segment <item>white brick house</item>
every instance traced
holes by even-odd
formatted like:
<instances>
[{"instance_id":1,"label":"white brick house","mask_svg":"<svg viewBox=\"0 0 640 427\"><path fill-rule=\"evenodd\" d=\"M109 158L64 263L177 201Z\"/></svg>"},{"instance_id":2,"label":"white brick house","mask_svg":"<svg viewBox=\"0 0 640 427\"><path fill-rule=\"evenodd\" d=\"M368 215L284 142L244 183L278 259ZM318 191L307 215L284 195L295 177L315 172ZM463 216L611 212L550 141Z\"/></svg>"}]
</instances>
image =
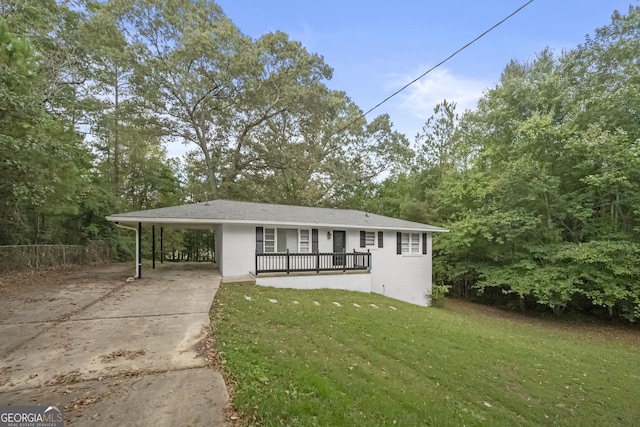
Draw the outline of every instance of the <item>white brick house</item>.
<instances>
[{"instance_id":1,"label":"white brick house","mask_svg":"<svg viewBox=\"0 0 640 427\"><path fill-rule=\"evenodd\" d=\"M138 232L138 249L140 246L140 231L143 225L180 228L209 228L214 230L217 265L223 277L253 275L258 285L304 289L330 288L379 293L400 300L420 305L428 305L432 282L432 237L434 232L447 232L443 228L352 210L321 208L218 200L206 202L113 215L106 218L122 226L131 227ZM141 275L140 251L138 250L137 277Z\"/></svg>"}]
</instances>

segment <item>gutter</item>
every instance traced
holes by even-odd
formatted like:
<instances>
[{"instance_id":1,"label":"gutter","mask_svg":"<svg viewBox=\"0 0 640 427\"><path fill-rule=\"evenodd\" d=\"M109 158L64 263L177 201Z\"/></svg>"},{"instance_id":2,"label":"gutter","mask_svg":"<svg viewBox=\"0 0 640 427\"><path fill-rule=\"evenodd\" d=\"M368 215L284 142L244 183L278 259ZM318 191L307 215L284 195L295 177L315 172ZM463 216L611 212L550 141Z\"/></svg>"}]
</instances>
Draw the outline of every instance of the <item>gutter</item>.
<instances>
[{"instance_id":1,"label":"gutter","mask_svg":"<svg viewBox=\"0 0 640 427\"><path fill-rule=\"evenodd\" d=\"M449 232L449 230L439 227L426 225L422 227L392 226L383 226L363 223L359 224L319 223L313 223L265 220L246 220L224 219L181 218L140 217L112 216L107 216L106 219L110 221L121 221L129 223L158 224L162 224L166 226L183 227L196 225L208 228L218 224L243 224L261 226L266 226L270 225L277 226L281 225L286 226L293 226L315 228L373 229L386 231L421 232L430 232L434 233L443 232Z\"/></svg>"},{"instance_id":2,"label":"gutter","mask_svg":"<svg viewBox=\"0 0 640 427\"><path fill-rule=\"evenodd\" d=\"M138 279L140 278L139 273L139 266L141 266L140 254L139 247L140 242L138 229L131 227L119 224L118 222L114 222L115 226L120 228L134 231L136 233L135 236L136 247L135 251L136 257L136 263L135 274L132 279Z\"/></svg>"}]
</instances>

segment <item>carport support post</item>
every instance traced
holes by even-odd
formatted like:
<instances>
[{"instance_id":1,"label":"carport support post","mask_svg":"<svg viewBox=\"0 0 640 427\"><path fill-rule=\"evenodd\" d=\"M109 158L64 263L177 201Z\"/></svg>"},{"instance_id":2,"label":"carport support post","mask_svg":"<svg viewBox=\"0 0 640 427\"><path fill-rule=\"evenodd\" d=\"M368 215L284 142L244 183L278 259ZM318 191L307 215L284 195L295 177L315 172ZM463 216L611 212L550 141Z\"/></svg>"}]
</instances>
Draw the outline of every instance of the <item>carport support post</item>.
<instances>
[{"instance_id":1,"label":"carport support post","mask_svg":"<svg viewBox=\"0 0 640 427\"><path fill-rule=\"evenodd\" d=\"M163 240L163 228L161 225L160 230L160 263L163 264L164 257Z\"/></svg>"},{"instance_id":2,"label":"carport support post","mask_svg":"<svg viewBox=\"0 0 640 427\"><path fill-rule=\"evenodd\" d=\"M156 249L155 229L155 225L152 225L152 269L155 269Z\"/></svg>"},{"instance_id":3,"label":"carport support post","mask_svg":"<svg viewBox=\"0 0 640 427\"><path fill-rule=\"evenodd\" d=\"M137 270L137 278L141 280L142 274L142 225L139 221L138 225L137 242L137 252L136 256Z\"/></svg>"}]
</instances>

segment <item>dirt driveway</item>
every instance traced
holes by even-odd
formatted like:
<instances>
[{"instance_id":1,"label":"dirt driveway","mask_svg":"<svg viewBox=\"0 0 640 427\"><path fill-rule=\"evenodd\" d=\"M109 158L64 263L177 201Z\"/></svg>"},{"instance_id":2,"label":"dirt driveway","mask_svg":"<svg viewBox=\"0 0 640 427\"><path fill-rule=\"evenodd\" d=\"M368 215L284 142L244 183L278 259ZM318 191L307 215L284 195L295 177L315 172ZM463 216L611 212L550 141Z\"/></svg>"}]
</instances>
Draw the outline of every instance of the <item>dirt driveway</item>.
<instances>
[{"instance_id":1,"label":"dirt driveway","mask_svg":"<svg viewBox=\"0 0 640 427\"><path fill-rule=\"evenodd\" d=\"M131 265L79 268L72 270L35 272L0 278L0 405L66 405L65 418L67 425L215 426L224 424L223 409L229 398L221 375L208 366L205 349L207 344L208 313L220 281L220 274L209 264L165 264L155 270L145 269L141 281L125 282L133 269Z\"/></svg>"}]
</instances>

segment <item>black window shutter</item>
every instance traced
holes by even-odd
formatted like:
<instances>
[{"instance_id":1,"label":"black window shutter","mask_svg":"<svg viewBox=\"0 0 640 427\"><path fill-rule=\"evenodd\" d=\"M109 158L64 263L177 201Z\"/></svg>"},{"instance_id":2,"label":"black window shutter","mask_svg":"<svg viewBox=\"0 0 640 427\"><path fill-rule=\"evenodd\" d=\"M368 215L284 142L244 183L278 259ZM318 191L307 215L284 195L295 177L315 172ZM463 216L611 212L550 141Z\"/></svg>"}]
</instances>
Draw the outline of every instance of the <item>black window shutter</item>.
<instances>
[{"instance_id":1,"label":"black window shutter","mask_svg":"<svg viewBox=\"0 0 640 427\"><path fill-rule=\"evenodd\" d=\"M402 252L402 234L401 232L397 232L397 254L401 254Z\"/></svg>"},{"instance_id":2,"label":"black window shutter","mask_svg":"<svg viewBox=\"0 0 640 427\"><path fill-rule=\"evenodd\" d=\"M363 248L366 246L366 240L365 231L360 231L360 247Z\"/></svg>"},{"instance_id":3,"label":"black window shutter","mask_svg":"<svg viewBox=\"0 0 640 427\"><path fill-rule=\"evenodd\" d=\"M263 231L263 227L256 227L256 249L257 253L263 253L264 251Z\"/></svg>"},{"instance_id":4,"label":"black window shutter","mask_svg":"<svg viewBox=\"0 0 640 427\"><path fill-rule=\"evenodd\" d=\"M422 254L427 254L427 233L422 233Z\"/></svg>"},{"instance_id":5,"label":"black window shutter","mask_svg":"<svg viewBox=\"0 0 640 427\"><path fill-rule=\"evenodd\" d=\"M378 233L378 248L383 248L383 233L384 232L380 231Z\"/></svg>"},{"instance_id":6,"label":"black window shutter","mask_svg":"<svg viewBox=\"0 0 640 427\"><path fill-rule=\"evenodd\" d=\"M312 253L317 253L319 252L318 247L318 229L312 229Z\"/></svg>"}]
</instances>

